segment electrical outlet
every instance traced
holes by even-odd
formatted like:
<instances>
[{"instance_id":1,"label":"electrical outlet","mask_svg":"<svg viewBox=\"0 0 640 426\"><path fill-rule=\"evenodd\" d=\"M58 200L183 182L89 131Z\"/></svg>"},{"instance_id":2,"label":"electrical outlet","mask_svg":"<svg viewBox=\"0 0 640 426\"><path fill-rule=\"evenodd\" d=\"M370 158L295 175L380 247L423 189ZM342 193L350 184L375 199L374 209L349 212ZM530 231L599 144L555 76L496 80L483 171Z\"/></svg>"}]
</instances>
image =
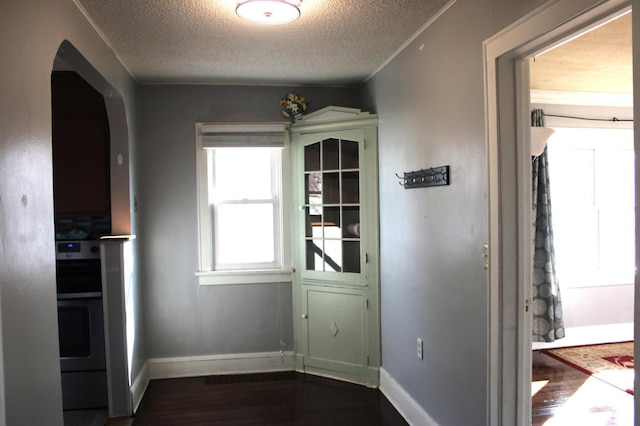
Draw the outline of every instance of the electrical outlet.
<instances>
[{"instance_id":1,"label":"electrical outlet","mask_svg":"<svg viewBox=\"0 0 640 426\"><path fill-rule=\"evenodd\" d=\"M417 339L417 354L418 358L422 360L423 358L423 343L422 339L418 338Z\"/></svg>"}]
</instances>

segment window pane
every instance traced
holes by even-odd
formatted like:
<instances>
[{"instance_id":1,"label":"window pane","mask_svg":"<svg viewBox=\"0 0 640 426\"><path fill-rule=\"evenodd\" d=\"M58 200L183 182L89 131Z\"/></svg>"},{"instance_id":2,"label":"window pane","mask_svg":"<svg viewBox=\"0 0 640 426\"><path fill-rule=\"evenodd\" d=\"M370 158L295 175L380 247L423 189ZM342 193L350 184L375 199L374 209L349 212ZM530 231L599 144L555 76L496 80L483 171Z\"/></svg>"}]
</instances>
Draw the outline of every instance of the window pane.
<instances>
[{"instance_id":1,"label":"window pane","mask_svg":"<svg viewBox=\"0 0 640 426\"><path fill-rule=\"evenodd\" d=\"M323 240L319 239L315 239L313 240L307 240L306 244L306 248L307 270L312 270L323 271L323 251L324 247Z\"/></svg>"},{"instance_id":2,"label":"window pane","mask_svg":"<svg viewBox=\"0 0 640 426\"><path fill-rule=\"evenodd\" d=\"M359 163L358 142L346 140L341 140L341 156L342 160L341 169L355 169L359 168Z\"/></svg>"},{"instance_id":3,"label":"window pane","mask_svg":"<svg viewBox=\"0 0 640 426\"><path fill-rule=\"evenodd\" d=\"M338 240L325 240L324 243L325 252L324 253L325 267L325 271L342 272L342 241ZM336 233L337 236L340 231L335 229L335 227L331 227L324 232L331 233Z\"/></svg>"},{"instance_id":4,"label":"window pane","mask_svg":"<svg viewBox=\"0 0 640 426\"><path fill-rule=\"evenodd\" d=\"M339 173L324 173L323 176L323 189L322 187L323 195L322 200L324 204L336 204L340 203L339 178Z\"/></svg>"},{"instance_id":5,"label":"window pane","mask_svg":"<svg viewBox=\"0 0 640 426\"><path fill-rule=\"evenodd\" d=\"M634 203L634 154L633 150L601 150L598 155L596 191L598 204L602 206L629 209L633 209Z\"/></svg>"},{"instance_id":6,"label":"window pane","mask_svg":"<svg viewBox=\"0 0 640 426\"><path fill-rule=\"evenodd\" d=\"M629 149L610 150L604 150L598 158L597 175L602 178L597 180L598 187L596 191L598 203L600 210L600 255L601 269L609 274L613 283L630 283L634 273L635 258L634 175L634 151Z\"/></svg>"},{"instance_id":7,"label":"window pane","mask_svg":"<svg viewBox=\"0 0 640 426\"><path fill-rule=\"evenodd\" d=\"M352 238L360 238L360 222L359 207L343 207L343 222L345 225L343 228L343 237Z\"/></svg>"},{"instance_id":8,"label":"window pane","mask_svg":"<svg viewBox=\"0 0 640 426\"><path fill-rule=\"evenodd\" d=\"M306 204L310 204L312 207L312 214L316 215L320 215L322 210L321 204L322 204L322 173L311 173L306 175L305 174L306 182L305 188L306 192Z\"/></svg>"},{"instance_id":9,"label":"window pane","mask_svg":"<svg viewBox=\"0 0 640 426\"><path fill-rule=\"evenodd\" d=\"M342 201L345 203L359 203L360 199L359 194L359 172L342 172Z\"/></svg>"},{"instance_id":10,"label":"window pane","mask_svg":"<svg viewBox=\"0 0 640 426\"><path fill-rule=\"evenodd\" d=\"M589 207L594 205L594 159L595 151L592 149L559 148L553 151L553 155L549 160L549 176L554 209L560 209L571 208L576 205L583 207Z\"/></svg>"},{"instance_id":11,"label":"window pane","mask_svg":"<svg viewBox=\"0 0 640 426\"><path fill-rule=\"evenodd\" d=\"M323 159L322 170L334 170L339 168L339 140L331 138L323 141Z\"/></svg>"},{"instance_id":12,"label":"window pane","mask_svg":"<svg viewBox=\"0 0 640 426\"><path fill-rule=\"evenodd\" d=\"M266 263L275 261L274 248L274 206L270 203L262 204L225 204L218 206L217 211L216 229L217 235L217 264L260 263Z\"/></svg>"},{"instance_id":13,"label":"window pane","mask_svg":"<svg viewBox=\"0 0 640 426\"><path fill-rule=\"evenodd\" d=\"M216 149L214 153L214 183L215 187L214 196L216 200L268 199L272 198L272 176L271 163L272 150L265 148L230 148L228 149Z\"/></svg>"},{"instance_id":14,"label":"window pane","mask_svg":"<svg viewBox=\"0 0 640 426\"><path fill-rule=\"evenodd\" d=\"M306 146L304 150L305 154L305 171L320 171L320 143L318 142L311 145Z\"/></svg>"},{"instance_id":15,"label":"window pane","mask_svg":"<svg viewBox=\"0 0 640 426\"><path fill-rule=\"evenodd\" d=\"M324 238L339 238L342 236L340 231L341 227L340 211L340 207L327 207L324 211L323 223L324 225Z\"/></svg>"},{"instance_id":16,"label":"window pane","mask_svg":"<svg viewBox=\"0 0 640 426\"><path fill-rule=\"evenodd\" d=\"M559 277L561 283L571 283L584 285L584 280L588 279L593 276L598 267L598 215L595 208L585 209L568 209L559 211L551 204L554 210L553 217L556 260L556 266Z\"/></svg>"},{"instance_id":17,"label":"window pane","mask_svg":"<svg viewBox=\"0 0 640 426\"><path fill-rule=\"evenodd\" d=\"M305 236L308 237L316 236L314 231L317 226L321 223L322 217L321 213L317 214L313 211L313 207L307 207L306 210Z\"/></svg>"},{"instance_id":18,"label":"window pane","mask_svg":"<svg viewBox=\"0 0 640 426\"><path fill-rule=\"evenodd\" d=\"M632 207L631 209L608 209L600 211L600 245L601 269L611 271L612 279L620 281L620 275L627 278L628 281L632 279L634 273L635 255L635 236L634 211Z\"/></svg>"},{"instance_id":19,"label":"window pane","mask_svg":"<svg viewBox=\"0 0 640 426\"><path fill-rule=\"evenodd\" d=\"M576 129L558 128L548 144L552 214L556 257L556 265L561 285L574 286L617 284L632 284L635 267L634 174L633 130Z\"/></svg>"},{"instance_id":20,"label":"window pane","mask_svg":"<svg viewBox=\"0 0 640 426\"><path fill-rule=\"evenodd\" d=\"M344 263L344 272L360 273L360 263L360 242L356 241L343 241Z\"/></svg>"}]
</instances>

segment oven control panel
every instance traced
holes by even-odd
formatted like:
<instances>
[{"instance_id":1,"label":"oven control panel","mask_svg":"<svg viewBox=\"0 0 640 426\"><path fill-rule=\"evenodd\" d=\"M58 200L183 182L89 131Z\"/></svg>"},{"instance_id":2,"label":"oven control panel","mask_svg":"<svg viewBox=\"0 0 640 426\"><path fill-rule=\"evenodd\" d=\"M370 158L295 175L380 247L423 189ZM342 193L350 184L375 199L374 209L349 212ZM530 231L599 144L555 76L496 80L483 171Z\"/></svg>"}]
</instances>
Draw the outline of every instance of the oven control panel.
<instances>
[{"instance_id":1,"label":"oven control panel","mask_svg":"<svg viewBox=\"0 0 640 426\"><path fill-rule=\"evenodd\" d=\"M80 241L56 241L56 259L59 260L94 259L100 259L100 245L98 241L84 240Z\"/></svg>"}]
</instances>

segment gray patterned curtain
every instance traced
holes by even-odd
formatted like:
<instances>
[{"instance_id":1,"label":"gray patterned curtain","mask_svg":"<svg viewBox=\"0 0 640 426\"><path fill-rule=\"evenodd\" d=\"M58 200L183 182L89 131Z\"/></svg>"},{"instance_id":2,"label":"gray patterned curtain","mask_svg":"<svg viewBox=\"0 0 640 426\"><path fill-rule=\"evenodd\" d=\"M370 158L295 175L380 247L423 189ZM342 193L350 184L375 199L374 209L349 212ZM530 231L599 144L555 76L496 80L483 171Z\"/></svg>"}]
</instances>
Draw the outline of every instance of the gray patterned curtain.
<instances>
[{"instance_id":1,"label":"gray patterned curtain","mask_svg":"<svg viewBox=\"0 0 640 426\"><path fill-rule=\"evenodd\" d=\"M532 157L533 199L533 243L534 247L533 270L533 287L532 310L533 342L552 342L565 336L559 285L556 273L550 198L547 149L538 157ZM544 126L544 115L542 109L534 109L531 114L532 126Z\"/></svg>"}]
</instances>

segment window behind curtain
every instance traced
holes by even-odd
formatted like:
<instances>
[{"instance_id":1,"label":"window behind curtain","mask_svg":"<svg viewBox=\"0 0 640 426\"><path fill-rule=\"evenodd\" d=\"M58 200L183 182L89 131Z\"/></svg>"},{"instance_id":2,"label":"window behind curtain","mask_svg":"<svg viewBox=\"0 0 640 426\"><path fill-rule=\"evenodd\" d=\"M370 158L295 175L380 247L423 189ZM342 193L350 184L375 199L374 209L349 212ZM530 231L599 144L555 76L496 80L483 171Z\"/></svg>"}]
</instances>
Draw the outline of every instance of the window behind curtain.
<instances>
[{"instance_id":1,"label":"window behind curtain","mask_svg":"<svg viewBox=\"0 0 640 426\"><path fill-rule=\"evenodd\" d=\"M555 128L556 132L550 139L548 145L550 186L557 271L561 285L567 287L633 283L635 268L634 172L633 129L608 130L596 129Z\"/></svg>"}]
</instances>

